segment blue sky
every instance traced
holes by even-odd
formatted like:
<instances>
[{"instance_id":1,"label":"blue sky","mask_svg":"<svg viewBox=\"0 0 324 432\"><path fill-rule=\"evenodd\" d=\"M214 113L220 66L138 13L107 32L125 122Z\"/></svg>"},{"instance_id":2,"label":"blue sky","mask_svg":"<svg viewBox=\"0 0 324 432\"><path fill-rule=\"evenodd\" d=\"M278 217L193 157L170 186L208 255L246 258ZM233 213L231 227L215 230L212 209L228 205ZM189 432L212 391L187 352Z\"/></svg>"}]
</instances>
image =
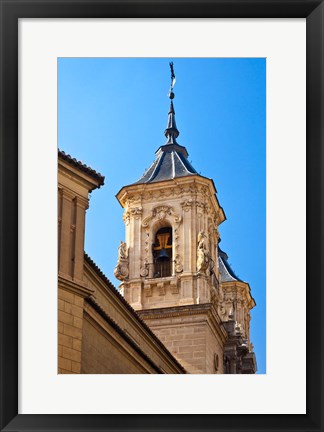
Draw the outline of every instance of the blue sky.
<instances>
[{"instance_id":1,"label":"blue sky","mask_svg":"<svg viewBox=\"0 0 324 432\"><path fill-rule=\"evenodd\" d=\"M180 134L178 142L187 148L189 159L196 170L204 176L212 178L217 189L219 201L225 212L227 219L220 227L221 247L229 256L229 262L238 276L249 283L257 305L252 311L251 340L254 344L258 365L258 373L266 373L266 139L266 60L262 58L171 58L60 58L58 64L58 147L105 175L105 185L91 194L90 207L87 211L85 249L116 287L120 283L113 276L119 242L126 237L122 217L123 211L115 197L122 186L137 181L154 160L155 152L165 142L164 131L166 126L169 101L167 95L170 83L169 61L173 61L176 77L174 104L177 124Z\"/></svg>"}]
</instances>

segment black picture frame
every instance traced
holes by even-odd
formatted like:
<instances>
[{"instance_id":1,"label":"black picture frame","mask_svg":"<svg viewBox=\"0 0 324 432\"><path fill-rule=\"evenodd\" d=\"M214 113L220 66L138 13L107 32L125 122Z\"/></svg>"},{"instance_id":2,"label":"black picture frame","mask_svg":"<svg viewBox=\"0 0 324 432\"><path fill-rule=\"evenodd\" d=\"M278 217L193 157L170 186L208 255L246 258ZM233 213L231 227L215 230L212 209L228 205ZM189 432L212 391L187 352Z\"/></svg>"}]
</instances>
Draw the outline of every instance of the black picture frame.
<instances>
[{"instance_id":1,"label":"black picture frame","mask_svg":"<svg viewBox=\"0 0 324 432\"><path fill-rule=\"evenodd\" d=\"M1 214L0 263L1 291L0 310L1 324L0 431L89 431L136 431L182 431L187 430L244 431L324 431L324 366L323 249L324 236L323 225L323 215L324 109L324 1L312 0L221 0L178 0L114 1L68 0L62 1L0 0L1 27L1 144L0 148L1 180L0 204ZM170 18L306 18L307 50L307 244L307 415L96 415L18 415L18 231L18 25L18 18ZM297 346L290 358L282 361L283 367L289 368L289 363L298 361L299 352Z\"/></svg>"}]
</instances>

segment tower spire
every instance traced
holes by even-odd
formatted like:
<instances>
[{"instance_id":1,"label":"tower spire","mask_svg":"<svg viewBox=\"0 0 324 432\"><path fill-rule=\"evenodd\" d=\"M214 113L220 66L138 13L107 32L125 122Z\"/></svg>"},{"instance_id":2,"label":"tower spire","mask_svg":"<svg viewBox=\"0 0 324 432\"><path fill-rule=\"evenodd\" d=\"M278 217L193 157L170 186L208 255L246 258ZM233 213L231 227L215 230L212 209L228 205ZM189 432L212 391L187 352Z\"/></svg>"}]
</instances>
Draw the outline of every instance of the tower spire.
<instances>
[{"instance_id":1,"label":"tower spire","mask_svg":"<svg viewBox=\"0 0 324 432\"><path fill-rule=\"evenodd\" d=\"M175 96L173 90L176 80L175 74L174 73L173 62L169 63L171 74L171 82L169 94L170 102L170 106L168 114L168 120L167 127L164 133L167 139L166 145L167 144L178 144L176 140L176 139L179 135L179 132L176 125L175 116L175 112L173 104L173 100Z\"/></svg>"}]
</instances>

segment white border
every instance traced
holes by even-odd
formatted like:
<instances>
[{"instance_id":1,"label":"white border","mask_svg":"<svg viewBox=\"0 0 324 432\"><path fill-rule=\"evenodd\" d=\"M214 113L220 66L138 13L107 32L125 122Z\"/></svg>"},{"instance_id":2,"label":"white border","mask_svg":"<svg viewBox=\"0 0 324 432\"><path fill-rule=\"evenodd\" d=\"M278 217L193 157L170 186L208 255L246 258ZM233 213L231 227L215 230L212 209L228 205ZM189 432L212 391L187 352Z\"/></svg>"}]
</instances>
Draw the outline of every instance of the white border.
<instances>
[{"instance_id":1,"label":"white border","mask_svg":"<svg viewBox=\"0 0 324 432\"><path fill-rule=\"evenodd\" d=\"M48 20L22 19L19 23L19 101L20 244L19 371L19 413L30 413L301 413L306 413L305 358L305 192L306 188L305 165L306 126L305 122L306 24L304 19L242 20L190 19ZM56 321L57 311L56 202L57 186L55 161L57 156L57 57L140 57L267 57L267 375L246 376L208 375L203 376L87 375L79 376L57 375Z\"/></svg>"}]
</instances>

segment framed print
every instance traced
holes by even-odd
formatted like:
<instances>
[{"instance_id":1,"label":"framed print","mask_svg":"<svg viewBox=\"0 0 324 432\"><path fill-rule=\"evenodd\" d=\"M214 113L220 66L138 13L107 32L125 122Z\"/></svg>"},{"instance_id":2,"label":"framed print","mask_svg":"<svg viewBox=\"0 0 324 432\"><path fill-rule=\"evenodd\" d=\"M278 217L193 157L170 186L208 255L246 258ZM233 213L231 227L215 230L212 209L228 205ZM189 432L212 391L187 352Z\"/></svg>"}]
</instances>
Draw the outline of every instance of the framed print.
<instances>
[{"instance_id":1,"label":"framed print","mask_svg":"<svg viewBox=\"0 0 324 432\"><path fill-rule=\"evenodd\" d=\"M323 2L313 2L197 3L138 2L17 2L2 1L1 111L2 139L1 240L1 430L184 430L188 429L237 430L322 430L321 400L323 393L323 370L322 223L323 39ZM178 105L182 77L188 70L188 95L192 87L192 107L197 109L196 122L205 110L206 131L214 131L213 119L200 104L199 93L215 93L212 83L216 75L222 84L217 89L217 97L233 97L234 105L222 104L234 122L234 107L241 106L239 83L228 78L238 63L233 75L245 74L246 104L237 115L251 140L255 139L260 119L249 130L247 112L262 112L267 143L261 164L266 161L267 212L266 333L259 320L259 374L249 333L249 310L254 308L253 288L236 274L218 243L217 226L226 218L209 177L195 170L181 141L177 141L181 125L175 123L175 109L190 116L190 102ZM110 211L102 208L101 228L110 244L99 263L101 268L106 253L116 257L115 273L124 296L119 295L93 259L98 244L84 257L84 213L89 204L88 192L104 185L103 175L113 176L114 162L121 180L117 198L123 209L126 235L117 248ZM128 141L138 141L141 131L134 126L137 107L149 121L144 129L151 134L150 102L160 97L153 92L152 81L162 81L156 66L171 63L166 73L169 104L166 144L160 146L153 164L135 184L131 168L144 168L125 146L124 162L117 135ZM98 103L92 112L98 117L108 113L105 121L120 131L86 129L90 124L89 111L79 112L92 102L94 93ZM244 183L244 173L233 165L239 150L233 146L231 163L224 167L230 181ZM107 134L107 160L92 143L88 153L82 153L82 141L102 141L100 133ZM203 316L218 342L233 336L225 349L210 349ZM242 226L238 244L252 241L242 205L238 205ZM59 169L57 178L57 144L74 121L80 138L72 137L71 131L59 153ZM84 96L85 104L66 99L66 88ZM262 218L250 200L250 216L256 228ZM261 160L256 147L245 166L249 169ZM111 111L97 110L104 93L112 105ZM91 194L91 210L98 204L97 198L106 188ZM180 191L165 189L161 181L172 181ZM190 140L184 125L183 143L191 150ZM217 164L216 152L210 146L210 164ZM126 119L127 128L116 121L111 113ZM100 161L115 160L106 172ZM87 343L89 355L81 358L82 344ZM139 205L135 194L142 189L146 188ZM248 108L252 98L264 105ZM197 216L191 216L192 192ZM205 147L192 152L196 161ZM67 143L79 140L75 152ZM120 315L111 312L107 305L112 303ZM59 267L59 294L57 300L57 271ZM72 222L67 225L64 215L68 213ZM59 185L59 204L57 208L57 181ZM267 350L260 354L261 341ZM260 188L263 180L254 179ZM235 362L231 353L235 344ZM257 256L253 265L260 267Z\"/></svg>"}]
</instances>

